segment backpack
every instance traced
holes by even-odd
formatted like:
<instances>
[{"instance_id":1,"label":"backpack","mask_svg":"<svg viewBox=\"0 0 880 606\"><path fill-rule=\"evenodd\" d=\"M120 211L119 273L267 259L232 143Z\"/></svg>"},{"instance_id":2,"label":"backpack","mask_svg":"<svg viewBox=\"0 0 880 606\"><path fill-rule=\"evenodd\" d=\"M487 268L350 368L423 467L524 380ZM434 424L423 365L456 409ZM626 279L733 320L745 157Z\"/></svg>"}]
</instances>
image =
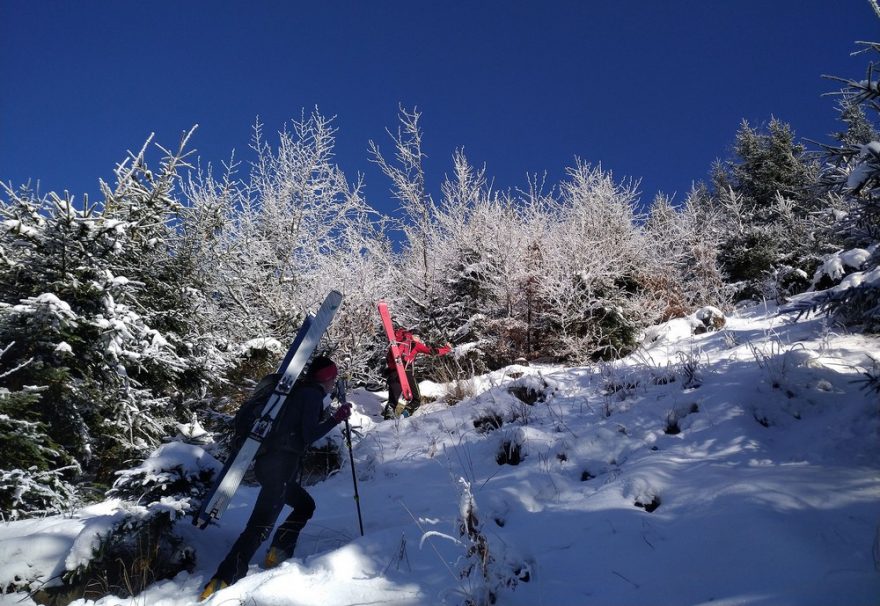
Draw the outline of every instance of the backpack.
<instances>
[{"instance_id":1,"label":"backpack","mask_svg":"<svg viewBox=\"0 0 880 606\"><path fill-rule=\"evenodd\" d=\"M243 445L251 431L255 422L259 419L265 405L268 401L281 377L281 373L272 373L262 378L246 401L241 406L235 415L233 422L234 433L232 443L237 450Z\"/></svg>"}]
</instances>

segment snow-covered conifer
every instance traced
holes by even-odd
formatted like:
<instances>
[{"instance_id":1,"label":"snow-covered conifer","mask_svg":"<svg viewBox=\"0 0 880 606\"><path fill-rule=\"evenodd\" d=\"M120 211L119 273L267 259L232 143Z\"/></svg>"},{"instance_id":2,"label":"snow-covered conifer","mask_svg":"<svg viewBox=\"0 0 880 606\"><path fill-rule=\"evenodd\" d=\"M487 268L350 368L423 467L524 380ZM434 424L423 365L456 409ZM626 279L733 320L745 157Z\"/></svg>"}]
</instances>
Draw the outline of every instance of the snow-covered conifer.
<instances>
[{"instance_id":1,"label":"snow-covered conifer","mask_svg":"<svg viewBox=\"0 0 880 606\"><path fill-rule=\"evenodd\" d=\"M840 137L841 146L826 148L826 167L822 176L822 184L845 201L848 213L840 213L839 230L847 246L876 251L880 236L880 142L869 116L876 118L880 110L880 80L875 73L879 63L870 61L866 77L862 81L834 78L842 83L841 119L848 125L846 136ZM878 257L876 252L871 255L854 255L862 259L856 272L835 277L842 280L812 304L817 307L823 307L834 315L837 320L849 325L859 325L872 332L880 331L880 277L878 273ZM864 52L880 53L880 43L865 43ZM828 267L834 259L848 256L837 251L822 267Z\"/></svg>"},{"instance_id":2,"label":"snow-covered conifer","mask_svg":"<svg viewBox=\"0 0 880 606\"><path fill-rule=\"evenodd\" d=\"M542 275L540 296L542 300L546 325L556 340L556 356L563 359L582 359L616 356L632 347L636 333L646 318L656 314L641 287L639 274L645 249L642 235L636 223L637 184L630 181L616 182L611 173L578 160L568 171L568 178L560 186L560 193L551 210L555 216L555 223L542 244Z\"/></svg>"},{"instance_id":3,"label":"snow-covered conifer","mask_svg":"<svg viewBox=\"0 0 880 606\"><path fill-rule=\"evenodd\" d=\"M775 297L782 300L789 294L804 291L808 285L806 277L817 266L821 254L828 251L825 241L815 237L822 223L827 221L827 199L815 190L818 174L818 166L788 124L773 118L764 129L755 128L743 121L737 134L734 150L735 158L717 163L713 171L713 195L705 200L721 209L724 220L719 231L724 235L721 242L719 260L728 280L737 286L736 299Z\"/></svg>"},{"instance_id":4,"label":"snow-covered conifer","mask_svg":"<svg viewBox=\"0 0 880 606\"><path fill-rule=\"evenodd\" d=\"M177 203L173 197L177 171L185 164L186 135L178 151L166 152L156 173L146 166L147 145L116 168L116 187L102 183L103 203L75 205L71 195L38 197L29 191L4 188L7 198L0 207L3 220L0 235L0 342L12 344L0 363L16 372L3 372L0 385L12 394L31 384L44 387L22 421L39 422L58 449L58 467L74 462L83 468L79 481L104 480L125 460L147 453L165 434L188 390L196 391L202 382L197 363L190 363L194 295L187 285L187 272L174 253Z\"/></svg>"}]
</instances>

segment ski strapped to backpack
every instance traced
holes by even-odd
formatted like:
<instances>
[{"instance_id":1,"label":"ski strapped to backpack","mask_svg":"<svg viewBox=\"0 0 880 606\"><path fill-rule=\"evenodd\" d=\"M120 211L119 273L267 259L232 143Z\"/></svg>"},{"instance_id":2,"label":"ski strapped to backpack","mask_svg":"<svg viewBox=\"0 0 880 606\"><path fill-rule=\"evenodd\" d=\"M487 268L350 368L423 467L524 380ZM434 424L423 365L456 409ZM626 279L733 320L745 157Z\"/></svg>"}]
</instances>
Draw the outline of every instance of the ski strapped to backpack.
<instances>
[{"instance_id":1,"label":"ski strapped to backpack","mask_svg":"<svg viewBox=\"0 0 880 606\"><path fill-rule=\"evenodd\" d=\"M393 325L387 303L383 300L378 301L378 309L385 331L390 343L391 352L401 387L401 397L408 403L412 401L413 397L412 391L407 377L404 364L398 343L395 337ZM389 402L389 406L393 409L398 405L398 401L393 403Z\"/></svg>"},{"instance_id":2,"label":"ski strapped to backpack","mask_svg":"<svg viewBox=\"0 0 880 606\"><path fill-rule=\"evenodd\" d=\"M260 449L264 440L269 436L275 421L279 415L293 386L317 347L324 333L332 321L342 301L342 295L336 291L330 291L315 316L306 318L282 363L278 368L279 378L273 390L243 443L234 456L230 456L217 478L216 482L193 519L193 524L200 528L204 528L213 520L219 520L227 507L251 463Z\"/></svg>"}]
</instances>

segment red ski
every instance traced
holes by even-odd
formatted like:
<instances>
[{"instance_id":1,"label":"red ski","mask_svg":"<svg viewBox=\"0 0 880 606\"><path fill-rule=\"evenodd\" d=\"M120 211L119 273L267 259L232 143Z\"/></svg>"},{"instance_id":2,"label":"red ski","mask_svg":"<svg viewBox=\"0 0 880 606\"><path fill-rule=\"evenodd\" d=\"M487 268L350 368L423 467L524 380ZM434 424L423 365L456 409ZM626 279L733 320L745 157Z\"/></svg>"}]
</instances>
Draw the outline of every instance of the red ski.
<instances>
[{"instance_id":1,"label":"red ski","mask_svg":"<svg viewBox=\"0 0 880 606\"><path fill-rule=\"evenodd\" d=\"M391 350L401 387L401 397L408 403L412 401L413 396L405 370L403 361L394 332L394 328L387 305L383 299L378 302L378 309L385 331L390 343ZM392 409L399 403L389 403Z\"/></svg>"}]
</instances>

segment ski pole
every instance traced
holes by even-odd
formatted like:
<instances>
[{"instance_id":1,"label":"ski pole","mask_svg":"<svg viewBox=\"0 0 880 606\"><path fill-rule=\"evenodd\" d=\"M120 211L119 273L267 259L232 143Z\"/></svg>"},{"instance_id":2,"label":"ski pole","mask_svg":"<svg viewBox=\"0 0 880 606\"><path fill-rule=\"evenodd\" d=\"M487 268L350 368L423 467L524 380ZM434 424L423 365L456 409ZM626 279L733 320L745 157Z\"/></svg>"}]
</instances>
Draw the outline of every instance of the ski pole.
<instances>
[{"instance_id":1,"label":"ski pole","mask_svg":"<svg viewBox=\"0 0 880 606\"><path fill-rule=\"evenodd\" d=\"M356 505L361 536L364 536L364 532L362 518L358 488L354 464L352 444L351 441L351 428L347 418L345 420L345 429L344 434L350 457L350 464L352 472L353 485L354 489L354 498ZM342 406L347 403L345 379L341 378L337 380L337 399Z\"/></svg>"},{"instance_id":2,"label":"ski pole","mask_svg":"<svg viewBox=\"0 0 880 606\"><path fill-rule=\"evenodd\" d=\"M364 536L364 532L361 512L359 496L355 470L354 465L353 454L351 440L351 429L348 420L345 420L346 434L346 440L350 456L350 459L354 490L354 499L355 499L361 536Z\"/></svg>"}]
</instances>

